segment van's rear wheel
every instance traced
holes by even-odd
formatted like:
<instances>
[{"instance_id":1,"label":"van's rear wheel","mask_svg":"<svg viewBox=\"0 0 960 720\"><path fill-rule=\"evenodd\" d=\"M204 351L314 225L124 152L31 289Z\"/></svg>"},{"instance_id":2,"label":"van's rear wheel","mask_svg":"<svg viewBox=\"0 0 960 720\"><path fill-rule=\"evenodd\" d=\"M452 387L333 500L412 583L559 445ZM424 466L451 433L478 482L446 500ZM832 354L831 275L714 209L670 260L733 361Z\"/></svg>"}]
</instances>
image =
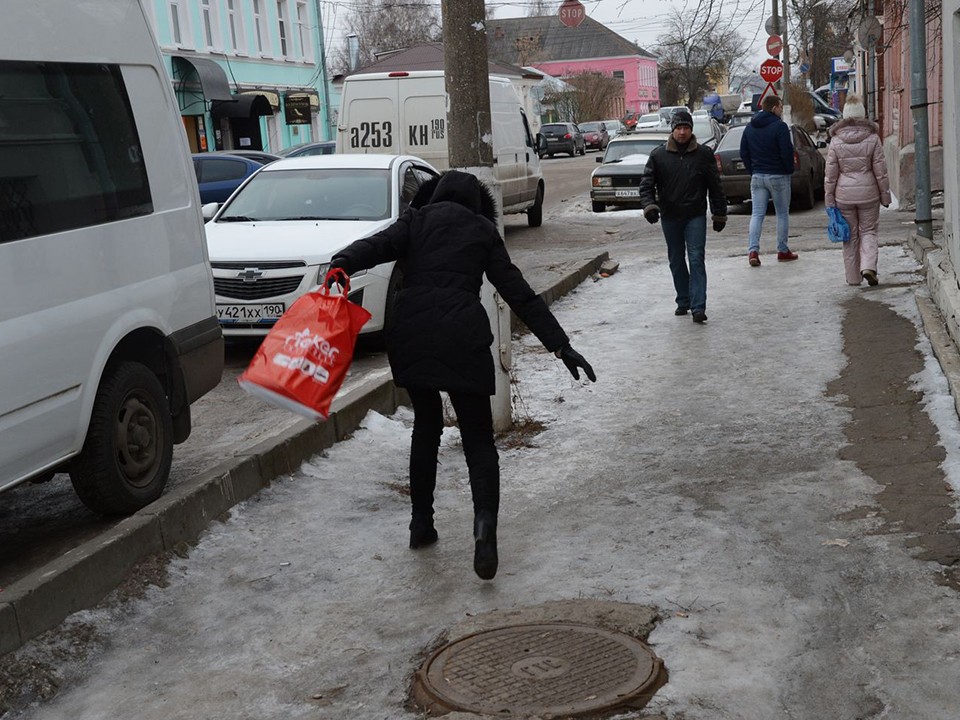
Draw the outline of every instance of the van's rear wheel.
<instances>
[{"instance_id":1,"label":"van's rear wheel","mask_svg":"<svg viewBox=\"0 0 960 720\"><path fill-rule=\"evenodd\" d=\"M81 452L71 465L70 474L73 485L82 502L93 511L106 515L125 515L133 513L159 497L167 482L172 462L173 442L172 420L165 392L156 376L142 364L135 362L123 362L106 372L97 391L87 435Z\"/></svg>"},{"instance_id":2,"label":"van's rear wheel","mask_svg":"<svg viewBox=\"0 0 960 720\"><path fill-rule=\"evenodd\" d=\"M542 224L543 198L543 188L538 186L535 202L527 211L528 227L540 227Z\"/></svg>"},{"instance_id":3,"label":"van's rear wheel","mask_svg":"<svg viewBox=\"0 0 960 720\"><path fill-rule=\"evenodd\" d=\"M600 202L592 201L592 211L595 213L601 213L605 211L605 203Z\"/></svg>"}]
</instances>

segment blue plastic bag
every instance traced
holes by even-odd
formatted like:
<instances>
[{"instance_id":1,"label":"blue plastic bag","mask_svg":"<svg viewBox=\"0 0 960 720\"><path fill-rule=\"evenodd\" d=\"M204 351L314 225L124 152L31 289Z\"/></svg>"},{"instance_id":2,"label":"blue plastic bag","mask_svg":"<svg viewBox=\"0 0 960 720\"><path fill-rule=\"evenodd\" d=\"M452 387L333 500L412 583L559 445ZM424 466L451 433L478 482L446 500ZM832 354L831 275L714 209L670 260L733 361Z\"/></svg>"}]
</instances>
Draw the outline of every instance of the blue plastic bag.
<instances>
[{"instance_id":1,"label":"blue plastic bag","mask_svg":"<svg viewBox=\"0 0 960 720\"><path fill-rule=\"evenodd\" d=\"M838 207L827 207L827 212L829 220L827 229L829 239L833 242L847 242L850 238L850 227L840 211Z\"/></svg>"}]
</instances>

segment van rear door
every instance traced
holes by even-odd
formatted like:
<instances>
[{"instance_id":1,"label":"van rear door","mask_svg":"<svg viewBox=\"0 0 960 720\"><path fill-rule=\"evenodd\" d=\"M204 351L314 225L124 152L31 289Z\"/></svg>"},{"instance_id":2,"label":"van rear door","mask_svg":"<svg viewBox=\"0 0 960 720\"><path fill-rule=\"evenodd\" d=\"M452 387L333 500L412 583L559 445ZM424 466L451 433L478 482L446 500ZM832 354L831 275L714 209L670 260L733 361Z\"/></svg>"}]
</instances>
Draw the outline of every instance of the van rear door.
<instances>
[{"instance_id":1,"label":"van rear door","mask_svg":"<svg viewBox=\"0 0 960 720\"><path fill-rule=\"evenodd\" d=\"M448 168L446 125L446 99L442 74L425 77L414 76L357 78L349 78L345 84L338 135L338 153L366 153L409 154L422 158L440 170Z\"/></svg>"}]
</instances>

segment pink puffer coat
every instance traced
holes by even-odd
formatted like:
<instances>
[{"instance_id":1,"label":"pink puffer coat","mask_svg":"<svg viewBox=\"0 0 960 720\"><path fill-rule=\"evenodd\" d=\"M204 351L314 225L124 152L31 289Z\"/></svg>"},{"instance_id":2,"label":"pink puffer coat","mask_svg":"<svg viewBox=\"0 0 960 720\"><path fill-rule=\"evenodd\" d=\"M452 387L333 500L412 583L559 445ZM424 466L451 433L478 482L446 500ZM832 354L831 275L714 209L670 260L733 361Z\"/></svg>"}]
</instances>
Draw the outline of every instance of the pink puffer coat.
<instances>
[{"instance_id":1,"label":"pink puffer coat","mask_svg":"<svg viewBox=\"0 0 960 720\"><path fill-rule=\"evenodd\" d=\"M888 174L877 126L870 120L859 118L850 118L839 121L831 131L831 141L827 158L825 182L825 206L864 204L879 202L884 205L889 205L891 200Z\"/></svg>"}]
</instances>

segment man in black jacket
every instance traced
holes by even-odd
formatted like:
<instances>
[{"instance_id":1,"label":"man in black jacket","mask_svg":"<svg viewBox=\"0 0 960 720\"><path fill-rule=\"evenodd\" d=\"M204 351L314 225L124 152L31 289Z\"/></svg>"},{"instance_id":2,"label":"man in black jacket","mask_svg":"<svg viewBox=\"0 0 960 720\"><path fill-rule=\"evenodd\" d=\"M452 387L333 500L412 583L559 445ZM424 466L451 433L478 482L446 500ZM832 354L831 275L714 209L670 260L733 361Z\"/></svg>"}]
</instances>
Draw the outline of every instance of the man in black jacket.
<instances>
[{"instance_id":1,"label":"man in black jacket","mask_svg":"<svg viewBox=\"0 0 960 720\"><path fill-rule=\"evenodd\" d=\"M398 261L403 271L402 286L395 300L392 325L387 330L387 352L396 385L407 390L415 412L409 465L411 503L410 548L429 547L439 539L433 523L433 496L436 482L438 450L444 423L440 391L447 392L457 417L467 463L474 507L475 571L482 579L494 578L498 565L496 534L499 499L499 463L495 447L490 396L496 393L490 322L479 298L484 273L513 311L549 350L555 353L577 380L581 369L592 382L596 380L593 368L572 348L567 336L548 308L511 261L497 228L495 202L487 188L472 174L451 170L422 186L410 206L396 222L374 236L358 240L334 255L330 269L339 268L348 275L388 261Z\"/></svg>"},{"instance_id":2,"label":"man in black jacket","mask_svg":"<svg viewBox=\"0 0 960 720\"><path fill-rule=\"evenodd\" d=\"M708 194L714 231L721 232L726 225L726 201L712 149L699 145L692 132L693 120L689 112L681 110L673 114L671 122L671 136L666 143L653 150L648 159L640 186L640 201L644 209L644 216L650 224L661 220L668 251L668 260L676 292L676 316L684 315L691 309L694 323L703 323L708 319L705 312L707 279L705 265L706 217Z\"/></svg>"}]
</instances>

